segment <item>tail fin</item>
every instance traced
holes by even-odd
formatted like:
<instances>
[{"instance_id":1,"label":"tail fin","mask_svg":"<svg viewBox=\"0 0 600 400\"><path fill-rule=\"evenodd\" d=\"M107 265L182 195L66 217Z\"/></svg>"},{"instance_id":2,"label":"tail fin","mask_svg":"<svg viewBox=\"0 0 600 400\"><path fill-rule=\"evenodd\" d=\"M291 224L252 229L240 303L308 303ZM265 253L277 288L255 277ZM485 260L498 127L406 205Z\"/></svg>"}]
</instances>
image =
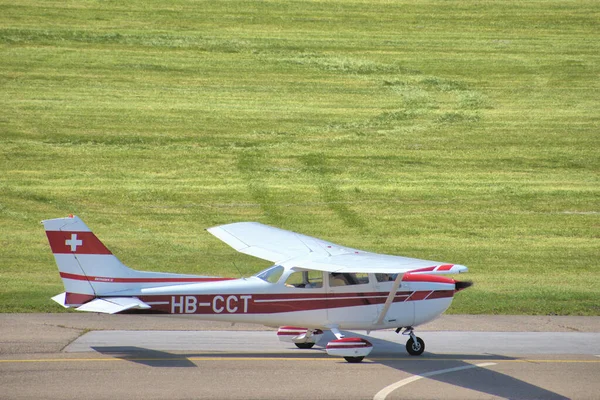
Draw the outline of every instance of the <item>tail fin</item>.
<instances>
[{"instance_id":1,"label":"tail fin","mask_svg":"<svg viewBox=\"0 0 600 400\"><path fill-rule=\"evenodd\" d=\"M42 221L65 288L65 293L52 298L66 307L81 305L95 298L96 293L88 277L88 273L99 270L104 258L108 257L114 266L116 258L110 252L96 237L84 223L78 217L69 217ZM87 273L83 268L91 263ZM89 260L90 256L97 260ZM98 256L103 257L98 260Z\"/></svg>"},{"instance_id":2,"label":"tail fin","mask_svg":"<svg viewBox=\"0 0 600 400\"><path fill-rule=\"evenodd\" d=\"M65 307L80 306L98 297L111 296L133 296L144 288L220 280L224 278L217 278L201 276L138 271L127 267L100 241L78 216L71 216L66 218L61 218L42 221L65 288L65 293L56 296L52 299Z\"/></svg>"}]
</instances>

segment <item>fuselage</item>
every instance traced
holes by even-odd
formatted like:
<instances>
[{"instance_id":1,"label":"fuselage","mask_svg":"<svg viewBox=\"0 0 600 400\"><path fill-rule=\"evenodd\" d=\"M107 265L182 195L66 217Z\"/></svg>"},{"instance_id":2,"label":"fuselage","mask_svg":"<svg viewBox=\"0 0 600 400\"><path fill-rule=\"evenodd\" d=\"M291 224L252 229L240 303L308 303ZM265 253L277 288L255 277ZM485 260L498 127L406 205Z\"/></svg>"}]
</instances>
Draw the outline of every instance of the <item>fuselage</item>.
<instances>
[{"instance_id":1,"label":"fuselage","mask_svg":"<svg viewBox=\"0 0 600 400\"><path fill-rule=\"evenodd\" d=\"M381 323L376 322L392 289L393 281L382 274L331 274L312 271L308 280L308 272L301 269L275 266L262 273L248 278L218 280L210 282L168 285L123 291L114 294L120 296L135 296L150 306L152 311L162 313L192 315L205 320L258 323L270 326L296 325L325 329L334 326L344 329L360 329L371 330L423 324L437 317L449 307L456 289L455 280L441 276L405 274L389 309Z\"/></svg>"}]
</instances>

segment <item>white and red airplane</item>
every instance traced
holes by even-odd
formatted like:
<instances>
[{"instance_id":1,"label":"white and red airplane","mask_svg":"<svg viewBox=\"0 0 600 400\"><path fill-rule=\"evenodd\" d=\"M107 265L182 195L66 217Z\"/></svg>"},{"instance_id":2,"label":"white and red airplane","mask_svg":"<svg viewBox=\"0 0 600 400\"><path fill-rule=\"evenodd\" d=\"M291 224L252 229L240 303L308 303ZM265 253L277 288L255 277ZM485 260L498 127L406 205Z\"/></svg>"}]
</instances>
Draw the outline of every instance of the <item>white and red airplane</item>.
<instances>
[{"instance_id":1,"label":"white and red airplane","mask_svg":"<svg viewBox=\"0 0 600 400\"><path fill-rule=\"evenodd\" d=\"M424 342L414 334L413 328L436 318L449 307L455 293L472 284L437 275L467 272L465 266L368 252L341 246L319 239L254 222L240 222L208 228L209 232L240 252L273 262L273 266L251 277L239 279L139 271L128 268L116 258L77 216L42 221L66 291L52 298L64 307L84 311L114 314L129 310L138 310L174 314L191 314L206 320L252 323L280 327L277 334L280 340L294 343L298 348L312 348L327 329L337 337L326 345L328 355L341 356L350 362L359 362L372 351L372 344L363 338L345 337L340 330L374 330L392 328L410 337L405 347L410 355L421 355L424 350Z\"/></svg>"}]
</instances>

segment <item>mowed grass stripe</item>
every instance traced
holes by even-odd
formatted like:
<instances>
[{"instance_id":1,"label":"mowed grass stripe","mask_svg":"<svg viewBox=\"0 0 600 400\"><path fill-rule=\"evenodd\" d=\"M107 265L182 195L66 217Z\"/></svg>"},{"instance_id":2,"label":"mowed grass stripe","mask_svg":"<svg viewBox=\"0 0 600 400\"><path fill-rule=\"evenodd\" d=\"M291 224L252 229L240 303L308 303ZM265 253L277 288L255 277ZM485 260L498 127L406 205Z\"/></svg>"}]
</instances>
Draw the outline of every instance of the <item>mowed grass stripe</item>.
<instances>
[{"instance_id":1,"label":"mowed grass stripe","mask_svg":"<svg viewBox=\"0 0 600 400\"><path fill-rule=\"evenodd\" d=\"M598 108L600 50L595 1L469 2L304 1L232 2L47 2L0 3L0 312L61 311L49 298L63 289L39 221L72 213L79 214L126 264L139 269L233 276L255 273L269 264L237 253L205 232L205 228L222 223L255 220L358 248L469 265L476 286L459 294L450 312L598 315L598 227L600 218Z\"/></svg>"}]
</instances>

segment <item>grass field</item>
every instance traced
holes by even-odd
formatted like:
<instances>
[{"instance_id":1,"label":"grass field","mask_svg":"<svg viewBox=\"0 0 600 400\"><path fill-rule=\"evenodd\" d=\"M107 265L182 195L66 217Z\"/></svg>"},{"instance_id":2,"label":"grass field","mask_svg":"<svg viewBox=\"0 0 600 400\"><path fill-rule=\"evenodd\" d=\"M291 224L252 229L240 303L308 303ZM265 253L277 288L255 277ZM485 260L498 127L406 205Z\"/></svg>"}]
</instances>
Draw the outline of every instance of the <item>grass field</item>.
<instances>
[{"instance_id":1,"label":"grass field","mask_svg":"<svg viewBox=\"0 0 600 400\"><path fill-rule=\"evenodd\" d=\"M203 230L213 225L246 220L258 221L367 250L469 265L474 287L458 295L450 312L467 313L600 315L600 30L598 1L287 1L0 1L0 312L61 311L49 298L63 289L39 220L75 213L128 265L138 269L231 276L255 274L269 263L238 254Z\"/></svg>"}]
</instances>

